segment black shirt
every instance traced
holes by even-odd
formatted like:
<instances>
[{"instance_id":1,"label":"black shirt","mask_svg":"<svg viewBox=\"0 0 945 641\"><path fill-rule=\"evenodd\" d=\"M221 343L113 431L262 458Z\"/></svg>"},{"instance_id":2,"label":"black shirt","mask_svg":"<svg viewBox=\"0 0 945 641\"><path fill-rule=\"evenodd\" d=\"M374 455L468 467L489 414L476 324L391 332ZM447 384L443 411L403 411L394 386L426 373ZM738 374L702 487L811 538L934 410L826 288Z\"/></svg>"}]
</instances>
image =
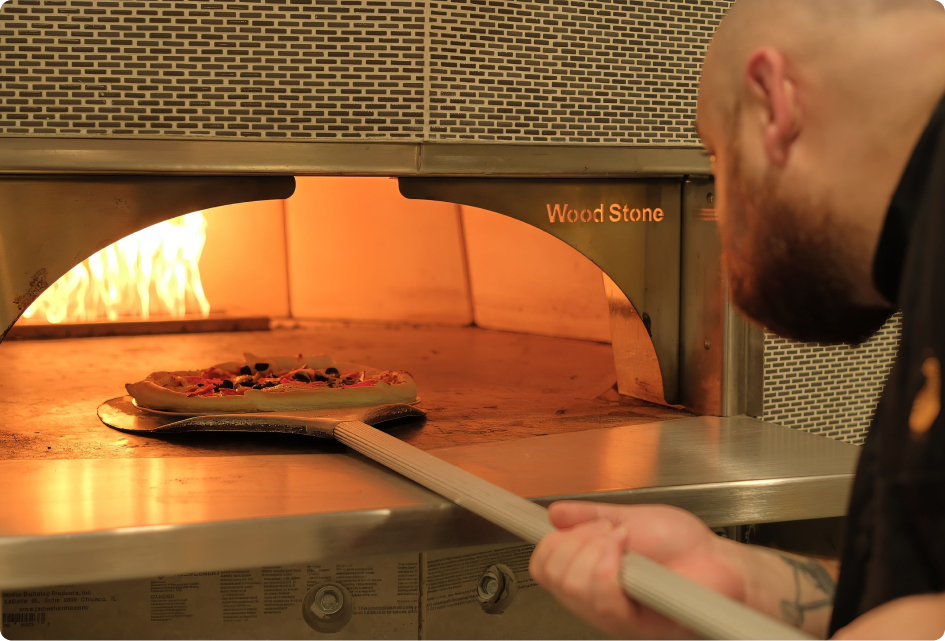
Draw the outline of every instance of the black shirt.
<instances>
[{"instance_id":1,"label":"black shirt","mask_svg":"<svg viewBox=\"0 0 945 641\"><path fill-rule=\"evenodd\" d=\"M900 348L872 423L858 467L850 505L848 527L831 626L831 634L865 612L891 600L915 594L945 592L945 417L941 408L942 390L941 381L945 360L945 102L943 98L913 153L890 206L874 262L874 281L879 291L903 311Z\"/></svg>"}]
</instances>

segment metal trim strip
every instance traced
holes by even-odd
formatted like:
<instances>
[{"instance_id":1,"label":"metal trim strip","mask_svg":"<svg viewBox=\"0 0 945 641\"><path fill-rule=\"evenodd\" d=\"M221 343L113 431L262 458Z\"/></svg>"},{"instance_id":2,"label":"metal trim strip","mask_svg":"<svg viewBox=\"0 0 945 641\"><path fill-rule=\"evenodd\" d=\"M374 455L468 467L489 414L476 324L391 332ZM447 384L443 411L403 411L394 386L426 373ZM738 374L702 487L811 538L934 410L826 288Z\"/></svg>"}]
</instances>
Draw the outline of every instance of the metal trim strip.
<instances>
[{"instance_id":1,"label":"metal trim strip","mask_svg":"<svg viewBox=\"0 0 945 641\"><path fill-rule=\"evenodd\" d=\"M56 137L0 137L0 174L71 174L302 175L582 177L657 177L711 174L708 159L699 147L658 147L468 143L328 142L235 141Z\"/></svg>"}]
</instances>

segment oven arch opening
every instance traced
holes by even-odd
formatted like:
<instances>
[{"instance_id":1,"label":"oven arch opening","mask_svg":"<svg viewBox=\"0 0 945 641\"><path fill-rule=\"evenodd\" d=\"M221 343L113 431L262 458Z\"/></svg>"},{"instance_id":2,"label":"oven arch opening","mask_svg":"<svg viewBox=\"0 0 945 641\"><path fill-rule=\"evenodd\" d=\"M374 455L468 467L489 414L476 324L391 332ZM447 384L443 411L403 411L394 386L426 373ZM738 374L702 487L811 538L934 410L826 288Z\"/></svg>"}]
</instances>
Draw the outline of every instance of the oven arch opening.
<instances>
[{"instance_id":1,"label":"oven arch opening","mask_svg":"<svg viewBox=\"0 0 945 641\"><path fill-rule=\"evenodd\" d=\"M488 178L406 177L388 179L393 191L409 198L476 207L507 216L543 231L577 249L610 276L612 301L634 323L649 321L647 339L652 342L663 383L663 401L713 415L752 414L757 390L738 382L746 371L757 370L760 351L752 329L730 309L718 272L718 248L711 205L699 204L712 190L711 180L679 176L656 178ZM140 228L196 209L255 200L283 200L294 192L294 177L10 176L0 183L4 251L0 284L0 328L8 329L37 294L86 255ZM75 204L64 213L62 202ZM27 210L33 217L17 216Z\"/></svg>"}]
</instances>

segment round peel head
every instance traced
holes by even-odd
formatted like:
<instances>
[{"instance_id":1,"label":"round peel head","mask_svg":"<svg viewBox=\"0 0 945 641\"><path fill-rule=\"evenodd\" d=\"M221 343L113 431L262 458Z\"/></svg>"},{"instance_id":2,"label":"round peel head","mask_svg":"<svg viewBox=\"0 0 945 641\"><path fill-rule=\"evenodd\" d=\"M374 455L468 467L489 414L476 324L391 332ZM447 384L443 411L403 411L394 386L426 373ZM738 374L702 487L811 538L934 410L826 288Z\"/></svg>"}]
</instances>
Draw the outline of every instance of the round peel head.
<instances>
[{"instance_id":1,"label":"round peel head","mask_svg":"<svg viewBox=\"0 0 945 641\"><path fill-rule=\"evenodd\" d=\"M299 411L295 412L228 414L191 416L168 412L158 412L137 407L129 396L112 398L99 406L97 413L103 423L116 430L143 435L210 431L288 433L333 438L335 425L348 421L358 421L374 426L401 419L425 417L425 412L413 405L395 404L367 407Z\"/></svg>"}]
</instances>

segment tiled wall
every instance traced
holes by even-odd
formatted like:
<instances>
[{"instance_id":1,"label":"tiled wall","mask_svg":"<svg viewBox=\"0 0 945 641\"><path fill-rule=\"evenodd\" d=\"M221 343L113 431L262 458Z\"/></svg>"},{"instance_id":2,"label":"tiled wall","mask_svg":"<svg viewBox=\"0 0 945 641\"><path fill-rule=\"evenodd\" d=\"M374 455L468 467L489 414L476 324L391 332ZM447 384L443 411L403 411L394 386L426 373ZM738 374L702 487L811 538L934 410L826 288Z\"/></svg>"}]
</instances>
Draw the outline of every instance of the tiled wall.
<instances>
[{"instance_id":1,"label":"tiled wall","mask_svg":"<svg viewBox=\"0 0 945 641\"><path fill-rule=\"evenodd\" d=\"M865 438L874 409L897 351L901 329L901 315L897 314L867 342L858 347L798 343L769 334L765 336L764 420L854 443L862 443Z\"/></svg>"},{"instance_id":2,"label":"tiled wall","mask_svg":"<svg viewBox=\"0 0 945 641\"><path fill-rule=\"evenodd\" d=\"M0 135L99 136L293 140L394 140L515 141L545 143L699 145L693 126L698 74L708 41L732 0L619 1L551 0L528 2L489 0L284 0L212 2L117 0L10 0L0 9Z\"/></svg>"},{"instance_id":3,"label":"tiled wall","mask_svg":"<svg viewBox=\"0 0 945 641\"><path fill-rule=\"evenodd\" d=\"M538 2L430 1L430 32L429 139L453 141L525 141L533 143L700 144L694 128L699 70L710 39L731 0L585 2L570 0Z\"/></svg>"}]
</instances>

